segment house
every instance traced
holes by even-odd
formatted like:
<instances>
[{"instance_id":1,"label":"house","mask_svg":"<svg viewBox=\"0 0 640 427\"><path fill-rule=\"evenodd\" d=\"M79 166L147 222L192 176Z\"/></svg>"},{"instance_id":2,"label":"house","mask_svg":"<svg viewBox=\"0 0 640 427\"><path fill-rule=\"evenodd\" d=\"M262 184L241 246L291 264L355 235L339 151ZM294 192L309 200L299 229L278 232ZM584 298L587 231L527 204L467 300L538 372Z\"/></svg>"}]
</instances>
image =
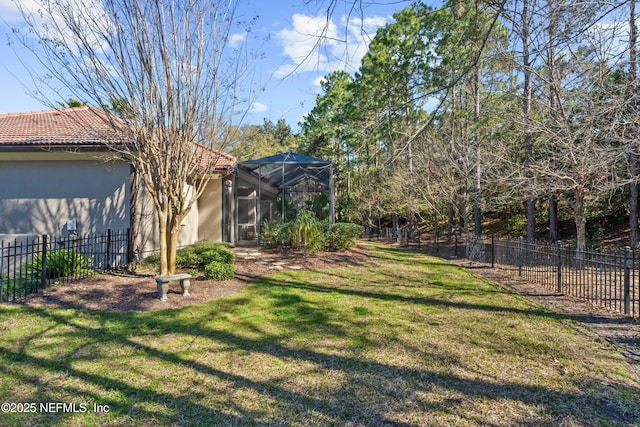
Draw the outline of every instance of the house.
<instances>
[{"instance_id":1,"label":"house","mask_svg":"<svg viewBox=\"0 0 640 427\"><path fill-rule=\"evenodd\" d=\"M131 229L134 241L130 242L142 255L159 248L155 211L150 197L141 185L133 167L110 148L115 144L127 143L125 135L115 130L108 116L98 108L85 107L0 115L0 235L76 233L80 235L112 229L117 230ZM231 173L236 163L235 157L201 145L203 157L216 156L213 170L205 171L211 179L202 195L184 220L179 239L180 246L202 240L215 241L232 240L232 223L224 220L223 210L229 210L233 201Z\"/></svg>"}]
</instances>

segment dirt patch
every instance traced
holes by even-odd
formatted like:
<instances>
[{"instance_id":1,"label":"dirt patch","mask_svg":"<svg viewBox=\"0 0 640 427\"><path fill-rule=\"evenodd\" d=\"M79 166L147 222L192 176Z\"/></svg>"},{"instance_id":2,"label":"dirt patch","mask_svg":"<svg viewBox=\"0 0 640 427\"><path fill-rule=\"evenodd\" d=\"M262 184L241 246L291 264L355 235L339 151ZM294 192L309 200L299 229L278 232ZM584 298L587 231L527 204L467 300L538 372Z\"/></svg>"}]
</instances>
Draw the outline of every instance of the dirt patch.
<instances>
[{"instance_id":1,"label":"dirt patch","mask_svg":"<svg viewBox=\"0 0 640 427\"><path fill-rule=\"evenodd\" d=\"M202 304L210 300L238 292L258 277L280 271L312 270L361 264L369 257L364 249L357 247L347 251L322 253L305 256L301 251L286 251L262 249L237 249L234 264L234 279L222 281L207 280L201 275L191 280L190 297L183 297L179 282L171 282L167 295L168 301L162 302L158 297L154 276L150 274L104 274L48 288L19 302L25 305L44 308L75 308L102 311L122 312L137 311L150 311L184 307L192 305Z\"/></svg>"}]
</instances>

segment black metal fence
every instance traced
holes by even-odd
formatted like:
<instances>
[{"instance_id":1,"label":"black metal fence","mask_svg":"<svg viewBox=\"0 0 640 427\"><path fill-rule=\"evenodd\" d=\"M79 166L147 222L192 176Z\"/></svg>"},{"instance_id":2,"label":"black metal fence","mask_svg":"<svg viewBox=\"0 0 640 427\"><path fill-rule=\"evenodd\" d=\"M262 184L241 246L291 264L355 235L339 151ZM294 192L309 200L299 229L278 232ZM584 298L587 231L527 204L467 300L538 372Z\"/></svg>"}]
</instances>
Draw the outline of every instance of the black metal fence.
<instances>
[{"instance_id":1,"label":"black metal fence","mask_svg":"<svg viewBox=\"0 0 640 427\"><path fill-rule=\"evenodd\" d=\"M14 239L10 241L0 240L0 302L14 301L48 287L55 283L84 278L100 272L116 269L130 262L129 240L130 230L118 231L106 230L108 231L82 236L71 236L53 238L46 235Z\"/></svg>"},{"instance_id":2,"label":"black metal fence","mask_svg":"<svg viewBox=\"0 0 640 427\"><path fill-rule=\"evenodd\" d=\"M635 318L640 318L640 253L628 247L610 251L589 251L577 252L575 248L561 243L552 244L509 239L483 238L467 240L455 233L449 238L435 234L428 236L415 233L412 239L406 229L397 229L385 228L375 233L365 233L365 238L380 240L405 246L413 246L442 257L463 257L509 271L514 275L543 286L554 292L573 296Z\"/></svg>"},{"instance_id":3,"label":"black metal fence","mask_svg":"<svg viewBox=\"0 0 640 427\"><path fill-rule=\"evenodd\" d=\"M624 314L633 317L640 317L640 258L637 252L629 247L617 250L601 251L578 251L573 247L566 246L561 243L549 244L527 241L523 239L514 240L490 238L477 240L468 244L467 253L473 259L509 270L514 274L527 280L544 286L554 292L573 296Z\"/></svg>"}]
</instances>

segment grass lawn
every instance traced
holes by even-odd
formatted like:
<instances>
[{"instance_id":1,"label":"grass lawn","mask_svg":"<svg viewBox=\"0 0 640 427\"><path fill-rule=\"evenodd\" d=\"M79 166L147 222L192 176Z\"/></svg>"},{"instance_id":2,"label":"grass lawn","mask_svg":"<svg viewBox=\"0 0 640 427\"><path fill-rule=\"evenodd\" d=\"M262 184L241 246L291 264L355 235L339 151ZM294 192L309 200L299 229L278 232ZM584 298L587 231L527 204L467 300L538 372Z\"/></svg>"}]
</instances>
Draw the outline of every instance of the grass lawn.
<instances>
[{"instance_id":1,"label":"grass lawn","mask_svg":"<svg viewBox=\"0 0 640 427\"><path fill-rule=\"evenodd\" d=\"M236 295L178 310L124 314L0 305L0 402L8 402L11 410L32 413L0 412L0 425L301 425L409 426L414 425L640 425L640 396L637 380L627 371L622 357L610 346L579 325L436 258L369 244L372 256L367 265L338 269L281 273L265 277Z\"/></svg>"}]
</instances>

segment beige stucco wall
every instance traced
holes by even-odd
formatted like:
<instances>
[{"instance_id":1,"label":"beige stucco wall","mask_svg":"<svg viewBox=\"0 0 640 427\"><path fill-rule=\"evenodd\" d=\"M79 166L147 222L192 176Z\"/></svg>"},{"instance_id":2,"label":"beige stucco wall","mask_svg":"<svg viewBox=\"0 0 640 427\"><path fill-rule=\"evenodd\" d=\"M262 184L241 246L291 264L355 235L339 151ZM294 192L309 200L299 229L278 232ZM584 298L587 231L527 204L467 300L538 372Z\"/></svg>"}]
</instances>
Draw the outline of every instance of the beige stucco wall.
<instances>
[{"instance_id":1,"label":"beige stucco wall","mask_svg":"<svg viewBox=\"0 0 640 427\"><path fill-rule=\"evenodd\" d=\"M159 224L152 198L141 182L138 179L137 188L136 206L135 213L136 217L135 222L135 245L140 257L145 257L154 252L158 251L160 247L159 236ZM199 204L196 202L187 216L183 221L178 239L178 246L183 247L198 241L198 221L199 215L198 208Z\"/></svg>"},{"instance_id":2,"label":"beige stucco wall","mask_svg":"<svg viewBox=\"0 0 640 427\"><path fill-rule=\"evenodd\" d=\"M130 202L131 198L130 175L131 169L129 164L104 153L34 152L30 153L0 153L0 234L41 234L58 235L63 234L67 220L75 220L79 235L107 230L124 230L130 227ZM178 246L185 246L198 241L222 241L222 178L214 178L208 184L204 193L184 220L179 237ZM151 197L138 178L137 184L134 227L135 247L141 257L159 249L158 220Z\"/></svg>"},{"instance_id":3,"label":"beige stucco wall","mask_svg":"<svg viewBox=\"0 0 640 427\"><path fill-rule=\"evenodd\" d=\"M216 178L209 181L205 190L182 223L178 242L179 248L199 241L222 241L222 179ZM138 183L138 192L136 212L136 246L142 257L159 250L158 220L152 200L142 183ZM184 191L190 191L187 187Z\"/></svg>"},{"instance_id":4,"label":"beige stucco wall","mask_svg":"<svg viewBox=\"0 0 640 427\"><path fill-rule=\"evenodd\" d=\"M198 241L213 241L218 242L222 241L222 184L223 180L220 178L210 179L199 201Z\"/></svg>"},{"instance_id":5,"label":"beige stucco wall","mask_svg":"<svg viewBox=\"0 0 640 427\"><path fill-rule=\"evenodd\" d=\"M105 161L97 155L80 155L73 153L2 153L0 157L0 232L9 234L28 233L58 235L64 232L67 221L75 219L78 234L91 233L108 229L123 230L129 227L129 185L130 165L120 161Z\"/></svg>"}]
</instances>

